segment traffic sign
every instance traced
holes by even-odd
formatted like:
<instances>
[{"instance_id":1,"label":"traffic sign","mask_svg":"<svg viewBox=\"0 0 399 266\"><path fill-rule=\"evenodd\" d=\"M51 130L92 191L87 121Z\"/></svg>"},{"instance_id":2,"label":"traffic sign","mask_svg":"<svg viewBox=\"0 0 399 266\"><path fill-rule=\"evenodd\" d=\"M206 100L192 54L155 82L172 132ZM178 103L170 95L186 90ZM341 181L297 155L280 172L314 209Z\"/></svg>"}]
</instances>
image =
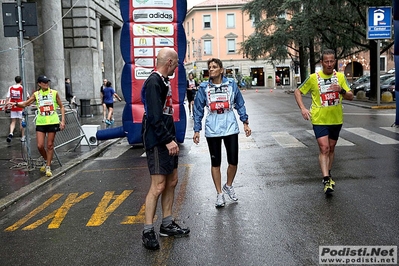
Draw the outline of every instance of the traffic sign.
<instances>
[{"instance_id":1,"label":"traffic sign","mask_svg":"<svg viewBox=\"0 0 399 266\"><path fill-rule=\"evenodd\" d=\"M368 7L367 20L368 23L367 28L367 39L390 39L392 36L392 7L383 6L385 7Z\"/></svg>"}]
</instances>

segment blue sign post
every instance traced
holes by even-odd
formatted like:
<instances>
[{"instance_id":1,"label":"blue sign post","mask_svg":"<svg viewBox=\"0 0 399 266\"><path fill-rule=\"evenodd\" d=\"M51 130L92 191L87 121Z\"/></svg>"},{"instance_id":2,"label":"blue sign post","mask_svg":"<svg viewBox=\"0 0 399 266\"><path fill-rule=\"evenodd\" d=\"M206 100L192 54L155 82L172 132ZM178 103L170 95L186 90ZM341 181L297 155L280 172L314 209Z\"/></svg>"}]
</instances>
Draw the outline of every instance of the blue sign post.
<instances>
[{"instance_id":1,"label":"blue sign post","mask_svg":"<svg viewBox=\"0 0 399 266\"><path fill-rule=\"evenodd\" d=\"M392 36L392 7L369 7L367 17L368 24L367 31L367 39L390 39Z\"/></svg>"},{"instance_id":2,"label":"blue sign post","mask_svg":"<svg viewBox=\"0 0 399 266\"><path fill-rule=\"evenodd\" d=\"M369 7L367 15L367 39L372 40L377 40L377 66L376 64L377 72L377 77L380 76L380 39L390 39L392 36L392 7ZM376 87L377 85L377 105L380 105L380 82L379 78L377 78Z\"/></svg>"}]
</instances>

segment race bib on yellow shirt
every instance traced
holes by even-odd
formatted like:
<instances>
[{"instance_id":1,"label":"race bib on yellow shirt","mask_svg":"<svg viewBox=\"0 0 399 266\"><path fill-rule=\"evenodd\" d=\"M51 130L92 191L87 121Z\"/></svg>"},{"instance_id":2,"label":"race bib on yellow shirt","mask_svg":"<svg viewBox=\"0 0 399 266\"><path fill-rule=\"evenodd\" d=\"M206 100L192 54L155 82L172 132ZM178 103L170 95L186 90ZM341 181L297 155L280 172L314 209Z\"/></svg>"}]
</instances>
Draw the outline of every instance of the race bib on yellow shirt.
<instances>
[{"instance_id":1,"label":"race bib on yellow shirt","mask_svg":"<svg viewBox=\"0 0 399 266\"><path fill-rule=\"evenodd\" d=\"M41 115L44 116L48 116L53 114L54 113L53 94L51 92L44 96L39 93L39 110Z\"/></svg>"},{"instance_id":2,"label":"race bib on yellow shirt","mask_svg":"<svg viewBox=\"0 0 399 266\"><path fill-rule=\"evenodd\" d=\"M336 75L336 71L334 69L333 75L331 78L325 79L321 77L319 73L316 73L320 95L321 106L323 107L334 106L339 104L340 102L340 97L339 92L333 91L329 87L333 84L338 84L338 79Z\"/></svg>"}]
</instances>

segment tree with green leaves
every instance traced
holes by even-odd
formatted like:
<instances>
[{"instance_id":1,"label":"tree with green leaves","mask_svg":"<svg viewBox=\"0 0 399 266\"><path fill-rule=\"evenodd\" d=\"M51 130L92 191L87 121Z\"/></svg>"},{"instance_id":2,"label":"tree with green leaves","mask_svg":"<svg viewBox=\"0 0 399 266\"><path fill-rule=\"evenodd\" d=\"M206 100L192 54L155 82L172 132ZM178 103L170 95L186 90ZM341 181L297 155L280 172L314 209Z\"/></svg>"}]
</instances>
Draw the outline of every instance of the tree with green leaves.
<instances>
[{"instance_id":1,"label":"tree with green leaves","mask_svg":"<svg viewBox=\"0 0 399 266\"><path fill-rule=\"evenodd\" d=\"M301 80L305 80L308 74L306 72L308 59L311 73L315 73L315 66L320 60L318 53L327 48L335 50L337 59L345 58L364 51L370 51L371 98L376 96L377 66L377 40L367 40L367 10L369 6L388 6L392 4L391 0L264 0L254 0L244 5L243 11L249 13L255 20L256 25L254 33L241 43L241 51L247 57L253 60L261 59L273 64L289 59L299 62L300 66ZM393 45L393 41L382 41L381 54Z\"/></svg>"}]
</instances>

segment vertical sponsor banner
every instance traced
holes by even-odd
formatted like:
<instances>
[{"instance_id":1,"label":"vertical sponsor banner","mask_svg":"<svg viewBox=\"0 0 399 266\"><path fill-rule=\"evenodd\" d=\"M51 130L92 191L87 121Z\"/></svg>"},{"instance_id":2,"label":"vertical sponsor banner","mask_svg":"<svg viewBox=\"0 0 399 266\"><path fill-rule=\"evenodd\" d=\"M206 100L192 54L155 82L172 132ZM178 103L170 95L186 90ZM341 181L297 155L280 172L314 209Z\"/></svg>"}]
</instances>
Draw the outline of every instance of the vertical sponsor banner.
<instances>
[{"instance_id":1,"label":"vertical sponsor banner","mask_svg":"<svg viewBox=\"0 0 399 266\"><path fill-rule=\"evenodd\" d=\"M393 15L394 35L394 54L395 70L399 69L399 5L398 1L393 0L392 2L393 10ZM398 100L396 100L396 110L395 125L399 127L399 107ZM395 98L398 99L399 95L399 82L397 86L395 82ZM395 71L395 79L399 79L399 71L397 72Z\"/></svg>"},{"instance_id":2,"label":"vertical sponsor banner","mask_svg":"<svg viewBox=\"0 0 399 266\"><path fill-rule=\"evenodd\" d=\"M183 22L186 16L187 4L186 0L121 0L120 3L121 14L124 22L120 41L121 53L125 64L122 73L122 90L126 103L122 116L124 130L127 134L128 142L131 144L141 143L141 125L144 107L141 101L140 91L145 81L154 69L156 65L156 57L160 49L166 47L171 47L178 53L179 61L178 67L171 79L174 110L174 119L176 127L176 135L178 142L182 143L184 141L186 126L186 117L184 105L184 100L186 88L186 80L185 69L183 64L186 52L186 37L183 26Z\"/></svg>"}]
</instances>

